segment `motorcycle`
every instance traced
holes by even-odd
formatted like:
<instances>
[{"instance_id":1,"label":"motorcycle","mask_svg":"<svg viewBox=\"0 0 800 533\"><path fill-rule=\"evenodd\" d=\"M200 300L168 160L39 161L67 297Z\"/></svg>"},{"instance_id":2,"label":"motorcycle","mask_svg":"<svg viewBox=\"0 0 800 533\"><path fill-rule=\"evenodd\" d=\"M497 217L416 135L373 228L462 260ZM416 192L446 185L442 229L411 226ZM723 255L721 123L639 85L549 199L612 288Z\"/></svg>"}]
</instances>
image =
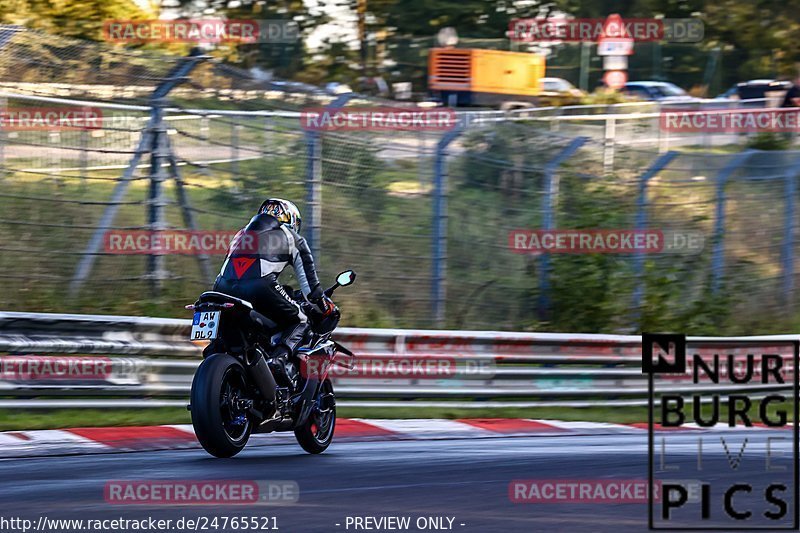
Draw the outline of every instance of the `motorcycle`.
<instances>
[{"instance_id":1,"label":"motorcycle","mask_svg":"<svg viewBox=\"0 0 800 533\"><path fill-rule=\"evenodd\" d=\"M281 339L281 332L274 322L253 308L250 302L220 292L210 291L203 293L194 304L185 306L194 313L190 340L211 342L204 350L204 358L193 378L189 407L193 426L199 442L208 453L219 458L233 457L244 448L251 434L284 431L293 431L298 442L305 451L314 454L322 453L332 443L336 419L335 393L328 373L334 363L351 369L355 354L330 337L341 319L338 307L324 318L296 291L294 295L309 318L310 331L297 353L282 369L276 367L283 364L269 356ZM347 270L338 275L333 286L324 291L329 298L338 287L351 285L356 279L355 271Z\"/></svg>"}]
</instances>

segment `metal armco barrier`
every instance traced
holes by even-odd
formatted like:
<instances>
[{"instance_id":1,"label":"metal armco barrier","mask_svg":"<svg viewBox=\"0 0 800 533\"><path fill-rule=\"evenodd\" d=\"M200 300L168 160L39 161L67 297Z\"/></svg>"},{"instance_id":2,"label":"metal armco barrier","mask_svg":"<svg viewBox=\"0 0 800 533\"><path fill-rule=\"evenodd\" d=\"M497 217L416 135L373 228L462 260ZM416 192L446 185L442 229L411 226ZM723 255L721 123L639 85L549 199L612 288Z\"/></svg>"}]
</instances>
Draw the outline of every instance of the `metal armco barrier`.
<instances>
[{"instance_id":1,"label":"metal armco barrier","mask_svg":"<svg viewBox=\"0 0 800 533\"><path fill-rule=\"evenodd\" d=\"M333 378L340 405L359 407L428 407L483 408L558 406L573 407L646 405L647 381L641 371L641 337L624 335L529 333L340 328L335 337L359 357L355 371L336 370ZM0 408L112 408L186 406L194 371L201 360L201 346L189 342L190 320L91 315L73 315L0 312ZM763 354L778 342L799 339L796 335L730 338L690 337L689 341L757 340ZM670 390L683 392L702 390L701 386L677 379ZM791 386L750 386L749 391L762 394ZM713 390L719 392L723 390L718 384Z\"/></svg>"}]
</instances>

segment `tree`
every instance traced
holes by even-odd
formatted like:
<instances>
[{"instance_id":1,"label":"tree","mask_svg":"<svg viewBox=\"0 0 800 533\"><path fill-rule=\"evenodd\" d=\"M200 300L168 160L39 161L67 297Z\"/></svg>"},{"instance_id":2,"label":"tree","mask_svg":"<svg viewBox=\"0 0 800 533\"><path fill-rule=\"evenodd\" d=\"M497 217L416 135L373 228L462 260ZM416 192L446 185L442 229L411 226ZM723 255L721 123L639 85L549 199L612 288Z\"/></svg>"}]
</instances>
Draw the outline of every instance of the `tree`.
<instances>
[{"instance_id":1,"label":"tree","mask_svg":"<svg viewBox=\"0 0 800 533\"><path fill-rule=\"evenodd\" d=\"M132 0L83 0L79 1L59 0L7 0L0 4L0 23L21 25L51 33L91 40L103 40L103 23L108 20L120 19L125 20L155 18L158 9L154 6L148 11Z\"/></svg>"},{"instance_id":2,"label":"tree","mask_svg":"<svg viewBox=\"0 0 800 533\"><path fill-rule=\"evenodd\" d=\"M256 67L274 72L277 76L285 78L296 78L306 65L308 57L305 42L306 37L319 25L330 20L326 14L312 7L302 0L242 0L238 2L230 2L226 0L209 0L199 5L193 0L179 0L178 6L171 8L183 17L190 18L202 16L219 16L228 19L273 20L291 21L298 26L299 38L293 42L274 42L220 46L214 54L246 68Z\"/></svg>"}]
</instances>

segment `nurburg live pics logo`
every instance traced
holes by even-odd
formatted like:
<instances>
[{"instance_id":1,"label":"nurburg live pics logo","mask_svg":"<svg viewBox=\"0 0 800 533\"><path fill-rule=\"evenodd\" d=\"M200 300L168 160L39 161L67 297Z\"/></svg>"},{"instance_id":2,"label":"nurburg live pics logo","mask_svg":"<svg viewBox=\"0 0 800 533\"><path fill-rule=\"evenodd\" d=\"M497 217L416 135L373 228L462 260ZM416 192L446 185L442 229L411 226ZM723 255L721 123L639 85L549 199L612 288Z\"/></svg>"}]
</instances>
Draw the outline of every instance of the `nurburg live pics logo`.
<instances>
[{"instance_id":1,"label":"nurburg live pics logo","mask_svg":"<svg viewBox=\"0 0 800 533\"><path fill-rule=\"evenodd\" d=\"M687 341L683 334L642 334L642 372L648 376L648 493L648 523L650 530L797 530L799 525L798 458L798 356L800 341L766 338L757 340L711 339ZM659 498L654 498L654 486L661 486Z\"/></svg>"}]
</instances>

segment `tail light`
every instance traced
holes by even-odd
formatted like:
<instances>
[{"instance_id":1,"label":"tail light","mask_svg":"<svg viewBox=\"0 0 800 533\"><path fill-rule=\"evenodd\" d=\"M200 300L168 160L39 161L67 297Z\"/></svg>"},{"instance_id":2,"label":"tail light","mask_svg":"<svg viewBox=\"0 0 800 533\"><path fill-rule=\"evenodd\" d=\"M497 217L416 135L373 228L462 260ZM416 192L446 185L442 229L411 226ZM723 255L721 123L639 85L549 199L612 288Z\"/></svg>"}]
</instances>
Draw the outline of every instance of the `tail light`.
<instances>
[{"instance_id":1,"label":"tail light","mask_svg":"<svg viewBox=\"0 0 800 533\"><path fill-rule=\"evenodd\" d=\"M189 310L193 310L197 309L201 307L206 307L212 309L218 308L229 309L234 307L236 305L233 303L228 302L221 304L216 304L210 303L197 305L193 304L185 305L185 309Z\"/></svg>"}]
</instances>

